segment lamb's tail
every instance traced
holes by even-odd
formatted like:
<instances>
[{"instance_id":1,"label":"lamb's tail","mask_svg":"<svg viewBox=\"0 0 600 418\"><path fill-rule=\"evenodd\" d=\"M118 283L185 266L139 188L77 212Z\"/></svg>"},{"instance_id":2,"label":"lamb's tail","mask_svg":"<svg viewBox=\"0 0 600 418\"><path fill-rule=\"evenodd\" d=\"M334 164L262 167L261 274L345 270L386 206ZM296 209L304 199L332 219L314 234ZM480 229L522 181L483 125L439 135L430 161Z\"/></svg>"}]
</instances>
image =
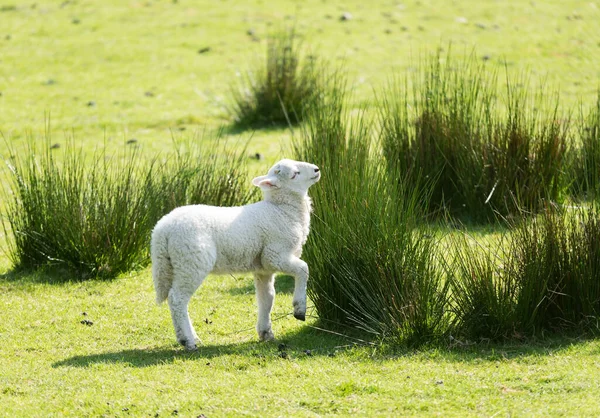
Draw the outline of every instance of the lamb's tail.
<instances>
[{"instance_id":1,"label":"lamb's tail","mask_svg":"<svg viewBox=\"0 0 600 418\"><path fill-rule=\"evenodd\" d=\"M152 236L151 247L152 273L156 296L156 302L159 304L165 301L172 286L173 278L173 269L169 255L168 248L168 242L166 237L158 231L154 231Z\"/></svg>"}]
</instances>

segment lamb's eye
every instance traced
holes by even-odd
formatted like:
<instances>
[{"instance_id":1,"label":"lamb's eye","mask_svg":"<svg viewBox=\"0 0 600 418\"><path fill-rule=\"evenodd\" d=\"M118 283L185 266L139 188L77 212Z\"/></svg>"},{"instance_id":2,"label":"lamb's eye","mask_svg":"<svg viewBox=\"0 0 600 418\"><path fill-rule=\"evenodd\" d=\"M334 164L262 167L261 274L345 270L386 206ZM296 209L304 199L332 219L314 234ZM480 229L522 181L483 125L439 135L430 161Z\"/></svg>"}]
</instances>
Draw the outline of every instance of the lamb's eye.
<instances>
[{"instance_id":1,"label":"lamb's eye","mask_svg":"<svg viewBox=\"0 0 600 418\"><path fill-rule=\"evenodd\" d=\"M298 171L294 172L294 173L291 179L295 179L300 173L301 172Z\"/></svg>"}]
</instances>

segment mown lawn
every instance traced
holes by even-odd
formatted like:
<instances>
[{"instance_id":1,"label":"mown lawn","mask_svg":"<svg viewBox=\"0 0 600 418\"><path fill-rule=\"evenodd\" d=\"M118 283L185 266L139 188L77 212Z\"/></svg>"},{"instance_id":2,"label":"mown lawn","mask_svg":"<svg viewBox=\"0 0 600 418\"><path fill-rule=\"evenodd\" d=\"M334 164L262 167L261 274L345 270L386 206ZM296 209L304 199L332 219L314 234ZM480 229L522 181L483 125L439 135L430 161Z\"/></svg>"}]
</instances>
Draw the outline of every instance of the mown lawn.
<instances>
[{"instance_id":1,"label":"mown lawn","mask_svg":"<svg viewBox=\"0 0 600 418\"><path fill-rule=\"evenodd\" d=\"M572 336L497 344L481 341L456 343L416 350L361 343L355 335L337 335L319 330L314 316L306 323L297 322L291 314L291 282L285 278L278 279L274 328L278 341L258 344L254 329L256 310L252 280L249 276L210 277L192 301L190 313L204 345L191 354L176 346L167 306L155 306L149 268L111 281L79 281L68 272L13 273L6 254L0 254L0 416L289 416L396 416L419 415L467 416L600 416L600 342ZM373 89L381 88L394 71L404 74L441 45L446 48L450 41L457 56L475 49L476 55L498 69L505 65L514 75L525 69L561 89L564 106L592 105L600 80L600 2L587 0L563 2L483 1L442 2L432 0L366 3L358 1L249 2L131 1L102 1L26 2L0 0L0 134L20 153L28 137L41 138L46 119L51 121L52 142L64 147L67 136L86 150L104 146L119 153L128 139L148 157L171 148L171 136L192 138L195 133L231 122L222 107L230 86L259 59L269 29L296 24L308 48L345 67L355 90L353 105L373 103ZM269 129L253 133L247 153L262 153L265 159L250 166L260 172L280 155L290 136L287 130ZM250 132L230 132L230 137L249 138ZM351 20L339 20L344 11L351 13ZM0 158L7 159L5 146L0 145ZM5 248L6 239L0 231L0 244ZM2 186L6 186L6 172L1 172Z\"/></svg>"}]
</instances>

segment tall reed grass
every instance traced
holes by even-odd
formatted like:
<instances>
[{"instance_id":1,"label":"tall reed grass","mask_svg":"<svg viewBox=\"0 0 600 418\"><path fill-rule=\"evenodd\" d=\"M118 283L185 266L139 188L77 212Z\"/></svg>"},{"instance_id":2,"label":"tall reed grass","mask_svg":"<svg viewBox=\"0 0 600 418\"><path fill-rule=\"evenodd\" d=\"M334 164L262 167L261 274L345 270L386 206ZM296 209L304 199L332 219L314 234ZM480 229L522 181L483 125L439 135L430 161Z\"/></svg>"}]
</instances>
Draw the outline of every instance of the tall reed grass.
<instances>
[{"instance_id":1,"label":"tall reed grass","mask_svg":"<svg viewBox=\"0 0 600 418\"><path fill-rule=\"evenodd\" d=\"M11 188L6 197L5 217L8 223L4 226L6 235L11 236L8 254L16 268L30 268L45 265L63 266L75 271L79 277L114 277L121 273L147 265L150 233L158 219L176 206L193 203L225 204L244 203L250 200L243 152L227 152L217 143L201 147L194 145L188 151L169 155L161 163L157 158L151 161L144 159L135 151L128 152L124 158L110 157L98 150L91 158L71 145L60 151L34 146L33 142L29 154L9 161Z\"/></svg>"},{"instance_id":2,"label":"tall reed grass","mask_svg":"<svg viewBox=\"0 0 600 418\"><path fill-rule=\"evenodd\" d=\"M600 90L599 90L595 106L593 106L587 114L580 117L579 131L580 145L575 153L574 164L571 173L573 180L572 191L578 197L592 199L596 199L600 198Z\"/></svg>"},{"instance_id":3,"label":"tall reed grass","mask_svg":"<svg viewBox=\"0 0 600 418\"><path fill-rule=\"evenodd\" d=\"M154 176L155 187L162 195L161 204L157 204L156 208L161 216L176 207L191 204L204 204L218 206L228 206L243 205L257 198L257 189L250 187L247 166L246 147L244 143L239 143L235 146L229 147L222 138L222 130L213 137L184 142L180 141L174 144L175 148L158 167Z\"/></svg>"},{"instance_id":4,"label":"tall reed grass","mask_svg":"<svg viewBox=\"0 0 600 418\"><path fill-rule=\"evenodd\" d=\"M310 234L303 256L311 270L309 292L321 320L328 326L351 325L375 334L405 341L418 342L439 336L444 330L447 317L444 309L448 290L442 281L442 274L434 266L434 243L425 226L417 229L424 197L402 183L394 184L387 179L388 173L379 162L381 158L374 141L374 122L362 111L350 113L345 107L346 91L343 83L338 77L335 92L328 101L313 112L295 146L296 157L319 165L323 174L321 181L311 189L314 205Z\"/></svg>"},{"instance_id":5,"label":"tall reed grass","mask_svg":"<svg viewBox=\"0 0 600 418\"><path fill-rule=\"evenodd\" d=\"M313 108L318 101L319 95L326 94L327 86L322 83L321 73L324 69L324 65L317 57L303 53L296 29L285 30L281 30L270 35L267 41L266 59L263 65L258 65L252 70L243 75L239 84L232 87L230 95L229 113L233 116L236 126L241 128L250 127L254 128L267 126L297 124L304 118L307 109Z\"/></svg>"},{"instance_id":6,"label":"tall reed grass","mask_svg":"<svg viewBox=\"0 0 600 418\"><path fill-rule=\"evenodd\" d=\"M458 61L438 55L427 62L412 80L392 80L379 99L383 148L388 168L408 173L417 173L434 180L431 209L440 213L447 209L452 214L471 221L484 222L526 211L538 211L549 201L561 201L565 187L564 166L568 136L569 118L561 115L558 108L558 97L544 93L544 86L532 100L528 95L527 79L512 81L507 77L505 103L499 101L497 74L471 58L464 61ZM412 92L407 88L412 81Z\"/></svg>"},{"instance_id":7,"label":"tall reed grass","mask_svg":"<svg viewBox=\"0 0 600 418\"><path fill-rule=\"evenodd\" d=\"M509 235L492 248L484 248L466 240L456 239L456 257L453 262L453 272L449 275L452 286L453 306L458 332L476 338L509 338L539 335L544 332L559 332L570 329L598 332L600 328L600 245L597 238L600 234L600 214L597 209L586 210L580 209L565 215L549 209L538 216L513 227Z\"/></svg>"}]
</instances>

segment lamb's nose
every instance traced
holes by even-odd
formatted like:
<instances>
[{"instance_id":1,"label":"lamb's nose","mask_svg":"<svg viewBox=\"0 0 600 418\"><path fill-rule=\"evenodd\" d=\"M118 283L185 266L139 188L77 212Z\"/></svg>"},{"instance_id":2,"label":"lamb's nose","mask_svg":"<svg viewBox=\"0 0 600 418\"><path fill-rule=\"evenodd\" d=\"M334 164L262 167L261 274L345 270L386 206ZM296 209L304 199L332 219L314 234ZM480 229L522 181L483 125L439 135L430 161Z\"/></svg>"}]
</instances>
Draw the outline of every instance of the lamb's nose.
<instances>
[{"instance_id":1,"label":"lamb's nose","mask_svg":"<svg viewBox=\"0 0 600 418\"><path fill-rule=\"evenodd\" d=\"M319 168L315 168L314 171L316 173L320 171L320 169Z\"/></svg>"}]
</instances>

